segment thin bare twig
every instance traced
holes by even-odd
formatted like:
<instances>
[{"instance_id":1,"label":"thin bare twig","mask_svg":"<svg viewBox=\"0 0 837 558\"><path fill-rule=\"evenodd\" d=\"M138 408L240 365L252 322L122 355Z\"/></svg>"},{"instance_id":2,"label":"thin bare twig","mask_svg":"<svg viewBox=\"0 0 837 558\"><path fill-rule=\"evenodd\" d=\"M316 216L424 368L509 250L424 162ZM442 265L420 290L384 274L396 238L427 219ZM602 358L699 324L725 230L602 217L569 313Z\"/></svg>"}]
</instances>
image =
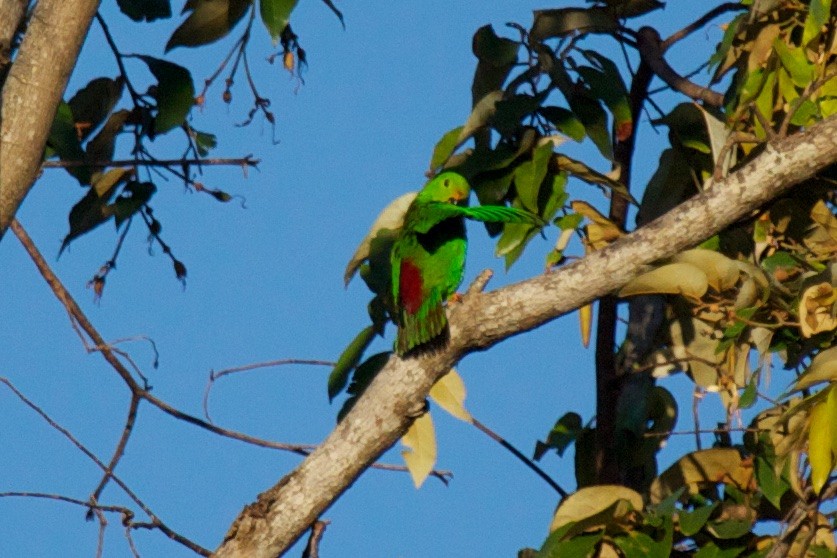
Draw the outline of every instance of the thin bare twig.
<instances>
[{"instance_id":1,"label":"thin bare twig","mask_svg":"<svg viewBox=\"0 0 837 558\"><path fill-rule=\"evenodd\" d=\"M152 528L159 530L171 539L204 556L209 556L211 552L165 525L143 501L116 475L110 472L110 477L125 493L128 497L136 503L151 520ZM54 429L60 433L103 471L108 473L108 467L70 432L51 418L47 413L22 393L5 377L0 377L0 382L8 387L21 401L35 412Z\"/></svg>"},{"instance_id":2,"label":"thin bare twig","mask_svg":"<svg viewBox=\"0 0 837 558\"><path fill-rule=\"evenodd\" d=\"M661 43L661 47L664 52L675 43L679 41L708 24L713 19L727 12L738 10L746 10L747 6L734 2L728 2L719 5L705 13L705 14L685 27L672 34Z\"/></svg>"},{"instance_id":3,"label":"thin bare twig","mask_svg":"<svg viewBox=\"0 0 837 558\"><path fill-rule=\"evenodd\" d=\"M210 393L215 381L230 374L262 368L287 365L314 365L334 367L336 363L331 361L303 359L280 359L265 362L255 363L224 369L217 371L211 370L204 392L203 399L203 405L204 415L207 421L212 422L209 411L208 404Z\"/></svg>"},{"instance_id":4,"label":"thin bare twig","mask_svg":"<svg viewBox=\"0 0 837 558\"><path fill-rule=\"evenodd\" d=\"M86 161L82 160L59 160L43 161L42 168L67 168L88 167L97 168L127 166L164 167L185 165L216 166L229 166L256 167L262 160L252 158L251 154L240 158L181 159L113 160Z\"/></svg>"},{"instance_id":5,"label":"thin bare twig","mask_svg":"<svg viewBox=\"0 0 837 558\"><path fill-rule=\"evenodd\" d=\"M471 417L471 422L476 428L487 435L506 449L533 471L560 495L562 499L567 497L568 493L536 464L506 440L475 418Z\"/></svg>"}]
</instances>

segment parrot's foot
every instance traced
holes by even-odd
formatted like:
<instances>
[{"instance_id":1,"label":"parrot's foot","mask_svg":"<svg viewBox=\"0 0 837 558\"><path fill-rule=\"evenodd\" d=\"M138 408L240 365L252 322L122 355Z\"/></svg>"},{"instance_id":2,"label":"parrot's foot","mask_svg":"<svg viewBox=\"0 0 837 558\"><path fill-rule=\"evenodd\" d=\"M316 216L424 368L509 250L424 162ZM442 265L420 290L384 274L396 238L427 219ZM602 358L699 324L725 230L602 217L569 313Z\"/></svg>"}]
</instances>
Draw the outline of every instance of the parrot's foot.
<instances>
[{"instance_id":1,"label":"parrot's foot","mask_svg":"<svg viewBox=\"0 0 837 558\"><path fill-rule=\"evenodd\" d=\"M462 294L455 292L448 299L448 304L457 304L463 302L464 298Z\"/></svg>"}]
</instances>

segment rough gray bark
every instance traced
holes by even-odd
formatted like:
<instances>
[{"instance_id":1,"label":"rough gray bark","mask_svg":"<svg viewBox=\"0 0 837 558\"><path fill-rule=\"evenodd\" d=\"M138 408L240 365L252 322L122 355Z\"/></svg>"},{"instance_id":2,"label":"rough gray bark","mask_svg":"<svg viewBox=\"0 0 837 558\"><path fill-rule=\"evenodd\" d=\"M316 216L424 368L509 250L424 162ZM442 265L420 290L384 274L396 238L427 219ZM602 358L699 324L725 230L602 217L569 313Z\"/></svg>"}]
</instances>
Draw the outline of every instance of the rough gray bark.
<instances>
[{"instance_id":1,"label":"rough gray bark","mask_svg":"<svg viewBox=\"0 0 837 558\"><path fill-rule=\"evenodd\" d=\"M0 240L23 199L33 185L39 171L44 148L55 112L99 4L99 0L38 0L23 40L3 86L0 101ZM2 8L12 10L16 7L7 0L2 0Z\"/></svg>"},{"instance_id":2,"label":"rough gray bark","mask_svg":"<svg viewBox=\"0 0 837 558\"><path fill-rule=\"evenodd\" d=\"M807 130L773 144L754 160L713 187L610 246L557 271L494 291L467 295L462 303L449 308L451 339L449 345L437 353L404 360L393 356L350 412L321 445L296 468L241 512L214 555L218 558L272 558L285 552L367 467L402 436L423 404L431 386L467 353L487 348L506 338L534 328L606 294L614 292L653 263L698 244L837 160L837 117L833 117Z\"/></svg>"}]
</instances>

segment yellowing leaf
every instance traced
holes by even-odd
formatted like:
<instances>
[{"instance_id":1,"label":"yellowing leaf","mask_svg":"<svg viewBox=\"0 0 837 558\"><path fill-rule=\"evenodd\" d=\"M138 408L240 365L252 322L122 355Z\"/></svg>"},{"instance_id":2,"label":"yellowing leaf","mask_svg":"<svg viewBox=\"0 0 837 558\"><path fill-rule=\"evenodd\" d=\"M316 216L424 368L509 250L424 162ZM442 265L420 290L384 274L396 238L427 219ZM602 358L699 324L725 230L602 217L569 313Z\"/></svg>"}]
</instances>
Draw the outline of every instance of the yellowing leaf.
<instances>
[{"instance_id":1,"label":"yellowing leaf","mask_svg":"<svg viewBox=\"0 0 837 558\"><path fill-rule=\"evenodd\" d=\"M634 278L619 291L619 296L624 297L645 294L679 294L697 299L701 298L706 293L708 286L708 277L700 268L688 263L670 263Z\"/></svg>"},{"instance_id":2,"label":"yellowing leaf","mask_svg":"<svg viewBox=\"0 0 837 558\"><path fill-rule=\"evenodd\" d=\"M347 265L344 275L344 281L347 286L354 275L361 263L369 257L369 252L371 243L379 231L386 229L394 230L399 229L403 226L404 217L410 205L415 198L418 192L408 192L393 201L382 210L358 247Z\"/></svg>"},{"instance_id":3,"label":"yellowing leaf","mask_svg":"<svg viewBox=\"0 0 837 558\"><path fill-rule=\"evenodd\" d=\"M643 506L643 500L641 495L632 489L618 485L599 485L583 488L565 498L557 509L550 527L550 533L569 523L582 521L593 517L606 510L614 504L621 500L627 501L634 510L641 510ZM596 525L584 525L589 529Z\"/></svg>"},{"instance_id":4,"label":"yellowing leaf","mask_svg":"<svg viewBox=\"0 0 837 558\"><path fill-rule=\"evenodd\" d=\"M815 493L819 493L825 484L834 466L832 443L832 423L837 417L832 416L831 409L837 409L837 405L829 405L829 399L833 399L834 388L832 386L827 400L819 403L811 409L811 417L809 426L808 453L809 462L811 469L811 483Z\"/></svg>"},{"instance_id":5,"label":"yellowing leaf","mask_svg":"<svg viewBox=\"0 0 837 558\"><path fill-rule=\"evenodd\" d=\"M683 252L672 258L672 262L689 263L703 271L706 275L709 285L719 293L735 286L739 278L739 268L736 262L720 253L712 250L702 249L691 249Z\"/></svg>"},{"instance_id":6,"label":"yellowing leaf","mask_svg":"<svg viewBox=\"0 0 837 558\"><path fill-rule=\"evenodd\" d=\"M730 448L713 448L687 454L654 480L649 490L649 495L652 503L658 503L681 488L686 487L690 494L696 494L700 490L721 483L733 485L740 490L748 490L752 488L754 473L753 465L751 460L742 459L738 450Z\"/></svg>"},{"instance_id":7,"label":"yellowing leaf","mask_svg":"<svg viewBox=\"0 0 837 558\"><path fill-rule=\"evenodd\" d=\"M455 369L451 369L451 371L438 380L433 386L429 393L430 398L446 411L455 417L466 422L471 422L472 418L470 414L464 407L464 402L466 395L466 388L464 382Z\"/></svg>"},{"instance_id":8,"label":"yellowing leaf","mask_svg":"<svg viewBox=\"0 0 837 558\"><path fill-rule=\"evenodd\" d=\"M592 327L592 314L593 308L592 304L587 304L579 309L579 320L583 347L587 348L589 345Z\"/></svg>"},{"instance_id":9,"label":"yellowing leaf","mask_svg":"<svg viewBox=\"0 0 837 558\"><path fill-rule=\"evenodd\" d=\"M402 451L402 456L414 482L415 488L420 488L434 467L437 455L437 450L433 423L429 413L425 413L415 420L401 440L402 444L412 451Z\"/></svg>"},{"instance_id":10,"label":"yellowing leaf","mask_svg":"<svg viewBox=\"0 0 837 558\"><path fill-rule=\"evenodd\" d=\"M794 383L789 392L799 391L807 388L819 383L829 381L837 381L837 345L821 352L812 360L811 364L801 377Z\"/></svg>"},{"instance_id":11,"label":"yellowing leaf","mask_svg":"<svg viewBox=\"0 0 837 558\"><path fill-rule=\"evenodd\" d=\"M807 288L802 294L799 305L799 312L800 330L803 336L807 338L821 332L837 329L837 317L835 317L835 304L837 304L837 290L828 282L823 282Z\"/></svg>"},{"instance_id":12,"label":"yellowing leaf","mask_svg":"<svg viewBox=\"0 0 837 558\"><path fill-rule=\"evenodd\" d=\"M587 234L587 247L597 251L623 235L622 231L611 221L587 202L576 200L570 204L573 211L587 218L591 222L585 227Z\"/></svg>"}]
</instances>

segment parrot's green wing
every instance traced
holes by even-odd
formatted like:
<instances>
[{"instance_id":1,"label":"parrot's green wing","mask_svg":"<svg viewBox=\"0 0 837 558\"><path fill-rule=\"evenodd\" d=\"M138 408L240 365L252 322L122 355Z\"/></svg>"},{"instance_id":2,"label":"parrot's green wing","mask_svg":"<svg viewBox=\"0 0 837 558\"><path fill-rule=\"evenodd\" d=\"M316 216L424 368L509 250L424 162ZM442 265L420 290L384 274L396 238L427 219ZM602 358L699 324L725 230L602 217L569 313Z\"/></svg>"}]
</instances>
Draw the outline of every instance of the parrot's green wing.
<instances>
[{"instance_id":1,"label":"parrot's green wing","mask_svg":"<svg viewBox=\"0 0 837 558\"><path fill-rule=\"evenodd\" d=\"M426 233L435 225L446 219L457 217L461 217L484 222L503 222L529 224L542 227L546 225L545 221L538 216L525 210L499 205L486 205L471 207L465 207L443 202L426 202L410 214L405 226L418 233Z\"/></svg>"}]
</instances>

